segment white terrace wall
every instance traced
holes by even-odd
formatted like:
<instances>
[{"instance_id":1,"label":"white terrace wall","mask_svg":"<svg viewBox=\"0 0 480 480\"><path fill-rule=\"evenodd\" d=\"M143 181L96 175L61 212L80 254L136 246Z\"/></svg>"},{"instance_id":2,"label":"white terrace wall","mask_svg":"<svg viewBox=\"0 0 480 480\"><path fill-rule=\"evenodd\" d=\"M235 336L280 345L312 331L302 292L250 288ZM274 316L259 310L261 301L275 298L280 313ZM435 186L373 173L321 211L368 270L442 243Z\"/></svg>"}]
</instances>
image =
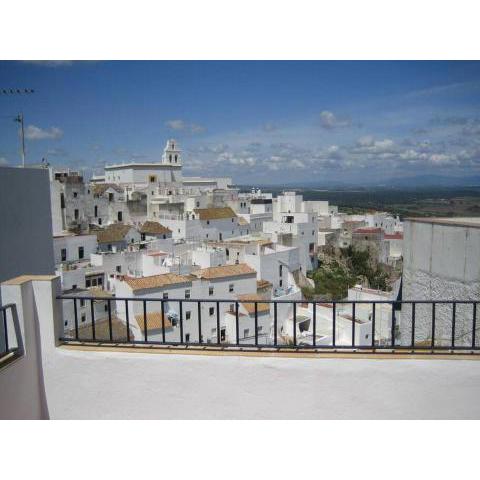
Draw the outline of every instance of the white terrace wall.
<instances>
[{"instance_id":1,"label":"white terrace wall","mask_svg":"<svg viewBox=\"0 0 480 480\"><path fill-rule=\"evenodd\" d=\"M2 287L4 296L10 301L24 303L21 314L26 325L38 328L41 348L41 369L37 362L38 379L43 372L46 400L50 418L55 419L188 419L353 419L480 419L480 362L468 359L463 360L423 358L372 359L308 358L293 354L291 358L225 355L134 353L112 349L104 351L59 348L54 344L62 322L61 303L54 300L60 289L59 278L49 281L34 281L25 286ZM32 378L24 377L32 396L22 397L22 391L11 390L7 398L5 388L14 389L19 380L15 374L6 379L5 370L0 370L0 417L22 416L26 418L34 412L41 414L41 386ZM28 347L32 330L25 330ZM32 402L31 407L21 406L21 402Z\"/></svg>"},{"instance_id":2,"label":"white terrace wall","mask_svg":"<svg viewBox=\"0 0 480 480\"><path fill-rule=\"evenodd\" d=\"M443 223L415 220L406 220L404 227L403 300L480 300L480 222L476 219L466 219L462 225L462 219L456 219L454 224L449 220ZM457 345L470 344L473 318L472 305L457 305L456 331L455 336ZM452 306L446 304L436 306L436 316L435 335L439 342L451 340ZM428 340L431 338L431 306L417 305L416 320L416 341ZM411 336L411 310L409 306L404 306L402 313L401 335L403 341L409 343Z\"/></svg>"}]
</instances>

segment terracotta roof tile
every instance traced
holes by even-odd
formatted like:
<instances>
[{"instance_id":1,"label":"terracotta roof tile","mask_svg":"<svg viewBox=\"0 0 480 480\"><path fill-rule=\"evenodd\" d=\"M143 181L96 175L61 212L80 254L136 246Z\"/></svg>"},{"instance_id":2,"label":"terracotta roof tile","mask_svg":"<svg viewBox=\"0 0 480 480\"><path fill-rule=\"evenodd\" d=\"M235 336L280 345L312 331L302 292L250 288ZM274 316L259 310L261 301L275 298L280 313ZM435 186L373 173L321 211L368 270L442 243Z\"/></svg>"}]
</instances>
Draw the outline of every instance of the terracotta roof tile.
<instances>
[{"instance_id":1,"label":"terracotta roof tile","mask_svg":"<svg viewBox=\"0 0 480 480\"><path fill-rule=\"evenodd\" d=\"M135 228L131 225L127 225L122 223L116 223L108 226L104 229L96 232L97 238L97 243L105 243L122 241L125 237L131 228Z\"/></svg>"},{"instance_id":2,"label":"terracotta roof tile","mask_svg":"<svg viewBox=\"0 0 480 480\"><path fill-rule=\"evenodd\" d=\"M206 279L212 279L229 277L245 275L249 275L256 274L256 271L247 264L242 263L240 264L230 265L226 265L215 267L210 267L198 270L192 273L199 278Z\"/></svg>"},{"instance_id":3,"label":"terracotta roof tile","mask_svg":"<svg viewBox=\"0 0 480 480\"><path fill-rule=\"evenodd\" d=\"M146 277L135 278L126 276L124 280L130 287L134 291L147 289L162 288L166 286L180 284L191 283L193 279L197 278L190 275L182 275L171 273L162 274Z\"/></svg>"},{"instance_id":4,"label":"terracotta roof tile","mask_svg":"<svg viewBox=\"0 0 480 480\"><path fill-rule=\"evenodd\" d=\"M157 311L158 312L147 312L147 331L157 329L161 329L163 326L162 317L162 313ZM145 325L143 313L134 316L140 329L143 333L145 330ZM166 315L164 319L166 329L173 327L171 322Z\"/></svg>"},{"instance_id":5,"label":"terracotta roof tile","mask_svg":"<svg viewBox=\"0 0 480 480\"><path fill-rule=\"evenodd\" d=\"M218 208L212 208L194 209L195 213L199 216L200 220L210 220L230 218L235 218L236 216L235 212L229 207L222 207Z\"/></svg>"},{"instance_id":6,"label":"terracotta roof tile","mask_svg":"<svg viewBox=\"0 0 480 480\"><path fill-rule=\"evenodd\" d=\"M238 295L237 298L242 301L240 303L243 307L250 315L255 314L255 303L252 301L256 301L260 302L266 300L258 294L244 294L242 295ZM265 313L270 312L270 303L257 303L257 313ZM251 301L252 303L247 302Z\"/></svg>"},{"instance_id":7,"label":"terracotta roof tile","mask_svg":"<svg viewBox=\"0 0 480 480\"><path fill-rule=\"evenodd\" d=\"M152 221L148 221L144 222L140 229L140 232L146 234L168 234L172 233L172 231L158 222Z\"/></svg>"}]
</instances>

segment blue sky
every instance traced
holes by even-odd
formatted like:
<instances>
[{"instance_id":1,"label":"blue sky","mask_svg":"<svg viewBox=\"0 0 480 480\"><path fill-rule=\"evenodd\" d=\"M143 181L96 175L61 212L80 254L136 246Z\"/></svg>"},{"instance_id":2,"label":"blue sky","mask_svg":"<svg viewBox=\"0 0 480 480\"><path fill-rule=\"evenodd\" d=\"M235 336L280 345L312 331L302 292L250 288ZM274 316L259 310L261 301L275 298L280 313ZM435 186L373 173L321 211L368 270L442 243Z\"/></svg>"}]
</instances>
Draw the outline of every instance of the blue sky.
<instances>
[{"instance_id":1,"label":"blue sky","mask_svg":"<svg viewBox=\"0 0 480 480\"><path fill-rule=\"evenodd\" d=\"M361 183L367 180L427 174L461 176L480 174L480 62L372 62L289 61L273 62L224 62L119 61L115 62L0 62L0 88L34 88L34 95L0 95L0 164L20 164L17 126L11 119L20 111L24 113L27 137L27 163L38 163L44 156L52 164L100 172L103 165L116 162L158 160L168 137L178 139L184 152L184 170L186 175L230 175L238 183L274 183L339 180Z\"/></svg>"}]
</instances>

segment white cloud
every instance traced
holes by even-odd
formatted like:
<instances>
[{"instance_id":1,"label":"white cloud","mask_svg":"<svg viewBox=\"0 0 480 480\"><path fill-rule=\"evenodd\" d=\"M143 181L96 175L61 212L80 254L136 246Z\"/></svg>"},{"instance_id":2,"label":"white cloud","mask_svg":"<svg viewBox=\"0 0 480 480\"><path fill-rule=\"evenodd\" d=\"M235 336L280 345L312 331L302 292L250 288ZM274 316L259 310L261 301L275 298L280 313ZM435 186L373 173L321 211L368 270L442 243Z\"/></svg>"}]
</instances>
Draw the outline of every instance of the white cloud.
<instances>
[{"instance_id":1,"label":"white cloud","mask_svg":"<svg viewBox=\"0 0 480 480\"><path fill-rule=\"evenodd\" d=\"M351 125L351 121L347 119L340 119L335 116L332 112L324 110L320 114L320 124L323 128L328 129L332 129L340 127L346 127Z\"/></svg>"},{"instance_id":2,"label":"white cloud","mask_svg":"<svg viewBox=\"0 0 480 480\"><path fill-rule=\"evenodd\" d=\"M57 140L63 136L63 132L60 128L56 127L52 127L49 129L43 129L39 127L33 125L29 125L25 131L25 138L29 140L39 140L48 139Z\"/></svg>"},{"instance_id":3,"label":"white cloud","mask_svg":"<svg viewBox=\"0 0 480 480\"><path fill-rule=\"evenodd\" d=\"M183 120L179 119L172 119L174 120L168 120L165 125L172 130L179 131L185 131L193 134L205 132L206 128L198 124L192 123L188 123Z\"/></svg>"}]
</instances>

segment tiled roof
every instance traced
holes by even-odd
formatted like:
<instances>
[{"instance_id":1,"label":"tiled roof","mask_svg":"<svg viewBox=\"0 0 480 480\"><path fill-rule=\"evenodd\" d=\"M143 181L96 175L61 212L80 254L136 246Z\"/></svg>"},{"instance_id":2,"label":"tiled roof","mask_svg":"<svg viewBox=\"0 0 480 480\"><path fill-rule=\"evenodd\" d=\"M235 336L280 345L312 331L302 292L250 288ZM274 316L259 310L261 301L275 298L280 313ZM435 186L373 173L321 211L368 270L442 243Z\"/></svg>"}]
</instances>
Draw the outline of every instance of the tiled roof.
<instances>
[{"instance_id":1,"label":"tiled roof","mask_svg":"<svg viewBox=\"0 0 480 480\"><path fill-rule=\"evenodd\" d=\"M245 218L240 216L239 218L238 216L238 224L242 226L250 225L249 224L249 223Z\"/></svg>"},{"instance_id":2,"label":"tiled roof","mask_svg":"<svg viewBox=\"0 0 480 480\"><path fill-rule=\"evenodd\" d=\"M162 312L147 312L147 332L151 330L163 328L162 316ZM145 330L145 325L143 313L141 314L135 315L135 318L141 331L144 332ZM165 328L171 328L172 326L171 322L166 315L164 318Z\"/></svg>"},{"instance_id":3,"label":"tiled roof","mask_svg":"<svg viewBox=\"0 0 480 480\"><path fill-rule=\"evenodd\" d=\"M119 193L123 193L123 189L119 186L113 183L103 183L99 184L96 184L91 187L93 194L98 195L102 195L110 188L111 188L115 190Z\"/></svg>"},{"instance_id":4,"label":"tiled roof","mask_svg":"<svg viewBox=\"0 0 480 480\"><path fill-rule=\"evenodd\" d=\"M247 264L242 263L240 264L230 265L226 265L214 267L210 267L198 270L192 273L199 278L206 279L212 279L246 275L256 274L256 271Z\"/></svg>"},{"instance_id":5,"label":"tiled roof","mask_svg":"<svg viewBox=\"0 0 480 480\"><path fill-rule=\"evenodd\" d=\"M364 234L368 234L379 233L383 232L381 228L369 227L365 227L363 228L359 228L353 231L355 232L352 233Z\"/></svg>"},{"instance_id":6,"label":"tiled roof","mask_svg":"<svg viewBox=\"0 0 480 480\"><path fill-rule=\"evenodd\" d=\"M96 232L97 238L98 243L105 243L122 241L127 234L131 228L135 228L131 225L126 225L122 223L116 223L108 226L104 229Z\"/></svg>"},{"instance_id":7,"label":"tiled roof","mask_svg":"<svg viewBox=\"0 0 480 480\"><path fill-rule=\"evenodd\" d=\"M272 283L266 280L262 279L257 281L257 289L261 289L268 288L272 286Z\"/></svg>"},{"instance_id":8,"label":"tiled roof","mask_svg":"<svg viewBox=\"0 0 480 480\"><path fill-rule=\"evenodd\" d=\"M95 287L89 287L88 290L90 295L94 297L103 298L112 298L113 296L111 292L107 291L102 288L97 286L98 287L93 286Z\"/></svg>"},{"instance_id":9,"label":"tiled roof","mask_svg":"<svg viewBox=\"0 0 480 480\"><path fill-rule=\"evenodd\" d=\"M146 277L135 278L126 276L124 280L130 287L134 291L138 290L160 288L171 285L180 284L191 283L194 278L190 275L182 275L171 273L162 274Z\"/></svg>"},{"instance_id":10,"label":"tiled roof","mask_svg":"<svg viewBox=\"0 0 480 480\"><path fill-rule=\"evenodd\" d=\"M266 299L257 294L243 294L236 297L242 302L240 303L250 315L255 314L255 303L243 303L246 301L261 301ZM257 303L257 313L265 313L270 311L270 303Z\"/></svg>"},{"instance_id":11,"label":"tiled roof","mask_svg":"<svg viewBox=\"0 0 480 480\"><path fill-rule=\"evenodd\" d=\"M221 207L219 208L212 208L194 209L195 212L201 220L212 220L219 219L232 218L236 217L235 212L229 207Z\"/></svg>"},{"instance_id":12,"label":"tiled roof","mask_svg":"<svg viewBox=\"0 0 480 480\"><path fill-rule=\"evenodd\" d=\"M127 340L127 331L126 324L120 319L114 315L112 315L112 336L113 340L121 342ZM109 340L110 326L108 319L103 318L95 321L95 336L96 340ZM86 325L79 324L78 335L79 340L93 340L93 331L92 324L90 323ZM74 328L64 332L66 337L75 337L75 332ZM130 328L130 338L133 339L134 335Z\"/></svg>"},{"instance_id":13,"label":"tiled roof","mask_svg":"<svg viewBox=\"0 0 480 480\"><path fill-rule=\"evenodd\" d=\"M152 221L148 221L144 222L140 229L140 232L146 234L168 234L173 232L168 228L162 225L158 222Z\"/></svg>"},{"instance_id":14,"label":"tiled roof","mask_svg":"<svg viewBox=\"0 0 480 480\"><path fill-rule=\"evenodd\" d=\"M385 234L384 237L385 240L403 239L403 234L399 232L398 233L390 234Z\"/></svg>"}]
</instances>

